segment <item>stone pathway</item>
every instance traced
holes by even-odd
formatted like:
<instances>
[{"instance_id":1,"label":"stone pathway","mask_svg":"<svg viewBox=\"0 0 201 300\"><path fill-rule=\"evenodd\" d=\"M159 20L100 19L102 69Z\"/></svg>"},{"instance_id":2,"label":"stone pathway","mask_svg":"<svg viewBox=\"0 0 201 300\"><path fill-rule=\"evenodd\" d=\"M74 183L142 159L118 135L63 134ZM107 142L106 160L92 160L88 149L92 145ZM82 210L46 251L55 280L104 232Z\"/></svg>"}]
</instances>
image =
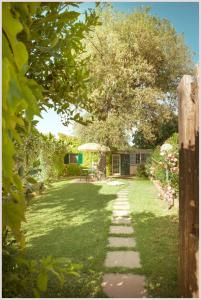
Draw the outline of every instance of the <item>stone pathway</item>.
<instances>
[{"instance_id":1,"label":"stone pathway","mask_svg":"<svg viewBox=\"0 0 201 300\"><path fill-rule=\"evenodd\" d=\"M103 290L108 297L113 298L146 298L145 281L145 277L141 275L133 274L129 273L132 270L136 268L141 268L140 257L139 252L135 251L135 246L136 244L134 236L135 231L131 225L130 208L128 200L128 194L129 190L124 188L118 192L117 197L113 205L113 214L109 231L108 246L108 250L104 264L105 268L124 268L129 269L127 273L106 273L103 277L102 286Z\"/></svg>"}]
</instances>

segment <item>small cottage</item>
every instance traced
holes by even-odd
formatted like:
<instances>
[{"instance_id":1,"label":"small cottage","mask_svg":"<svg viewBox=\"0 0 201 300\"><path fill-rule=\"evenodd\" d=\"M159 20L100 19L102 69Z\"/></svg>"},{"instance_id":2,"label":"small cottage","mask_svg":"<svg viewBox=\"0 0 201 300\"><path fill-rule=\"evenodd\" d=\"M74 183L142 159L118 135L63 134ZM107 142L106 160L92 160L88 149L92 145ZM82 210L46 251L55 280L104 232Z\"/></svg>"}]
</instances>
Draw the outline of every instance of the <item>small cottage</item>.
<instances>
[{"instance_id":1,"label":"small cottage","mask_svg":"<svg viewBox=\"0 0 201 300\"><path fill-rule=\"evenodd\" d=\"M120 151L110 152L111 156L111 175L114 176L129 176L136 175L137 170L137 166L145 164L147 160L151 153L151 149L135 149L137 150L125 151ZM82 167L83 161L83 154L81 153L69 153L65 155L64 160L64 164L74 164L81 165ZM104 158L104 160L104 165L106 162Z\"/></svg>"},{"instance_id":2,"label":"small cottage","mask_svg":"<svg viewBox=\"0 0 201 300\"><path fill-rule=\"evenodd\" d=\"M121 151L113 152L112 155L112 162L111 171L113 176L123 176L136 175L137 167L140 165L145 164L147 160L151 153L151 149L135 149L137 150L127 152Z\"/></svg>"}]
</instances>

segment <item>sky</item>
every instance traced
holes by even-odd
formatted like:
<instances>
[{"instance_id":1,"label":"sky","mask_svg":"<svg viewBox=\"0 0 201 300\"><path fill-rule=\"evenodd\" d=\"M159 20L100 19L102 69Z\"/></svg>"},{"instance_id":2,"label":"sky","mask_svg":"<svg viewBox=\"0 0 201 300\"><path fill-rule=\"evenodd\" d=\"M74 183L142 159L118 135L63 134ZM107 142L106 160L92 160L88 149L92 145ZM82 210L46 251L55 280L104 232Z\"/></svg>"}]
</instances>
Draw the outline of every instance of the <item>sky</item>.
<instances>
[{"instance_id":1,"label":"sky","mask_svg":"<svg viewBox=\"0 0 201 300\"><path fill-rule=\"evenodd\" d=\"M185 42L195 53L194 57L193 59L195 63L198 63L199 44L199 4L195 2L136 2L112 2L113 7L121 12L130 13L137 7L142 6L151 6L151 14L157 15L160 18L165 18L169 20L175 28L178 33L183 33L184 35ZM38 119L37 129L41 132L46 133L50 132L57 136L58 132L61 132L69 135L73 135L73 125L69 125L68 127L62 125L60 118L52 109L47 112L43 112L42 115L43 119ZM80 10L84 12L87 8L94 8L95 5L92 1L87 3L82 3L80 6Z\"/></svg>"}]
</instances>

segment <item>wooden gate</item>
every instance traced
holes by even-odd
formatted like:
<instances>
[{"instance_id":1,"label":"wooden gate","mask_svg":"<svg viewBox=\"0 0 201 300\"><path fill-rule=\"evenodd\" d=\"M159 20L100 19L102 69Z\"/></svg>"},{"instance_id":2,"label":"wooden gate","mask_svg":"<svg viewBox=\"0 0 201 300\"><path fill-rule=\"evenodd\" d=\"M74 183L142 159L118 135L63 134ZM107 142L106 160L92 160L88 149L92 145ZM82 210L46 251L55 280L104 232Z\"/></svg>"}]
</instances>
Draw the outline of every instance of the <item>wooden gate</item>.
<instances>
[{"instance_id":1,"label":"wooden gate","mask_svg":"<svg viewBox=\"0 0 201 300\"><path fill-rule=\"evenodd\" d=\"M183 76L178 87L179 105L179 132L180 154L180 159L179 166L180 170L179 187L179 214L180 222L179 226L180 236L180 248L179 263L180 285L181 297L199 297L198 290L199 278L198 280L199 264L199 121L198 117L199 109L198 80L198 68L195 77L187 75Z\"/></svg>"}]
</instances>

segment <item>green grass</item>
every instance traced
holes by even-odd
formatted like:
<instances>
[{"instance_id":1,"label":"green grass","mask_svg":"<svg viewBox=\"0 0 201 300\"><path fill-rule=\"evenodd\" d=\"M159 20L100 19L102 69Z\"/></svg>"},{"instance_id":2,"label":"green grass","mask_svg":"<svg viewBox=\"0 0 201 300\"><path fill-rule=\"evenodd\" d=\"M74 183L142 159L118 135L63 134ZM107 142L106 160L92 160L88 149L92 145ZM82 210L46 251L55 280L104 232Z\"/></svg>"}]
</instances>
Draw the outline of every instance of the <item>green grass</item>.
<instances>
[{"instance_id":1,"label":"green grass","mask_svg":"<svg viewBox=\"0 0 201 300\"><path fill-rule=\"evenodd\" d=\"M47 297L105 297L101 290L101 277L103 273L103 264L107 249L107 243L112 205L112 199L113 201L119 188L106 185L98 185L82 183L69 183L65 181L56 182L41 198L33 199L28 211L27 218L28 222L25 227L27 242L27 256L34 258L39 258L50 255L56 258L63 257L70 260L74 263L82 263L84 266L80 278L74 277L70 278L65 285L62 290L57 289L56 282L50 280L48 291L42 296Z\"/></svg>"},{"instance_id":2,"label":"green grass","mask_svg":"<svg viewBox=\"0 0 201 300\"><path fill-rule=\"evenodd\" d=\"M28 211L27 216L28 221L24 227L26 231L27 245L27 256L34 258L41 258L45 256L51 255L56 258L70 259L73 263L82 263L84 267L80 272L80 277L73 277L69 278L63 288L60 290L54 279L50 279L47 292L42 295L42 297L61 297L65 298L70 297L105 297L101 288L101 279L104 272L127 272L127 270L122 268L104 269L103 265L107 250L107 242L110 223L110 218L112 211L112 203L115 198L117 193L122 187L117 187L105 185L78 183L72 183L65 181L61 181L55 183L43 196L33 199ZM123 182L130 183L129 199L131 206L134 231L134 236L136 240L136 245L135 249L140 252L142 268L138 269L132 270L133 273L144 274L147 279L148 291L150 296L155 297L178 297L177 284L177 259L178 227L177 212L174 210L168 211L166 204L157 198L157 192L152 183L147 180L126 180ZM24 297L29 297L29 295L24 295Z\"/></svg>"},{"instance_id":3,"label":"green grass","mask_svg":"<svg viewBox=\"0 0 201 300\"><path fill-rule=\"evenodd\" d=\"M132 219L134 230L134 235L136 239L136 250L140 252L142 268L139 272L146 276L147 282L147 286L149 295L155 298L167 298L178 297L177 266L178 268L178 213L176 209L168 210L167 205L164 201L158 199L157 195L158 193L153 184L147 180L137 180L133 182L131 190L129 193L129 198L132 211Z\"/></svg>"}]
</instances>

